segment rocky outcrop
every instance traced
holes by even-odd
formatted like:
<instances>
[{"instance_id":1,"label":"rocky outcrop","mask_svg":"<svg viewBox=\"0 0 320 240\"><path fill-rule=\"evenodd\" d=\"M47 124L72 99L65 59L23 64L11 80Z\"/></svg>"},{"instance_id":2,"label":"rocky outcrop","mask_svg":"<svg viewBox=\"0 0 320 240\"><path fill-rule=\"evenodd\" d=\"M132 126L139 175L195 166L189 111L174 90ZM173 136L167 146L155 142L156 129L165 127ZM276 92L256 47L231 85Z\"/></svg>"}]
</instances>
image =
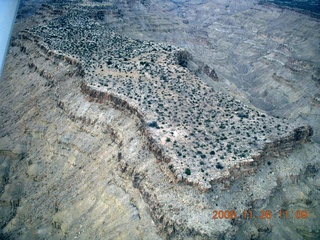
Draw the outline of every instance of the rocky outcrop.
<instances>
[{"instance_id":1,"label":"rocky outcrop","mask_svg":"<svg viewBox=\"0 0 320 240\"><path fill-rule=\"evenodd\" d=\"M75 67L76 70L67 72L69 77L76 76L83 78L82 83L79 83L81 91L92 101L99 103L106 103L121 111L124 111L138 118L138 124L142 135L147 139L146 143L149 150L153 152L159 162L165 164L166 168L164 171L171 180L177 182L183 182L187 184L195 186L202 191L208 191L217 183L228 180L234 180L245 173L253 173L264 161L264 156L277 155L290 152L294 145L306 141L312 134L311 128L305 127L290 130L282 136L277 133L278 137L274 139L270 139L266 142L260 142L255 146L255 150L247 156L244 155L239 158L232 161L225 161L216 163L216 171L211 170L207 183L194 177L198 175L194 169L184 170L176 165L177 160L182 159L181 155L177 157L171 153L166 152L166 147L159 141L151 130L148 120L148 114L142 111L140 106L133 103L129 99L114 91L99 89L99 87L95 87L86 82L88 77L85 73L86 71L81 61L67 55L60 53L55 50L50 50L47 45L43 44L40 38L31 33L25 31L20 35L20 39L29 41L36 44L44 56L53 59L54 63L62 61ZM192 56L188 53L181 50L174 53L178 64L185 63L189 67ZM51 73L39 68L32 63L29 63L29 67L39 72L39 74L49 80L47 86L54 86L53 78ZM239 112L237 115L242 120L249 117L248 113ZM203 71L210 75L212 71L208 66L202 64ZM15 43L14 46L20 46L21 51L28 54L25 46ZM57 105L64 110L64 101L58 100ZM92 123L90 118L82 118L87 123ZM277 124L277 129L280 129L281 124ZM226 104L228 106L233 103L230 102ZM262 120L267 116L263 116ZM265 124L263 128L267 128ZM219 100L220 104L223 101ZM248 137L251 134L247 133ZM225 155L220 158L225 158Z\"/></svg>"},{"instance_id":2,"label":"rocky outcrop","mask_svg":"<svg viewBox=\"0 0 320 240\"><path fill-rule=\"evenodd\" d=\"M198 60L194 60L191 53L185 50L180 50L176 52L175 53L175 59L177 64L183 67L187 68L193 73L198 76L201 76L201 74L204 74L210 78L215 81L218 81L219 79L214 69L212 69L206 64Z\"/></svg>"},{"instance_id":3,"label":"rocky outcrop","mask_svg":"<svg viewBox=\"0 0 320 240\"><path fill-rule=\"evenodd\" d=\"M270 143L266 143L264 147L263 148L261 155L265 157L267 156L276 157L280 156L284 156L290 153L296 146L296 144L304 143L308 141L312 137L313 133L313 129L309 126L303 126L297 128L292 131L288 137L280 139L275 139L271 142Z\"/></svg>"},{"instance_id":4,"label":"rocky outcrop","mask_svg":"<svg viewBox=\"0 0 320 240\"><path fill-rule=\"evenodd\" d=\"M16 236L22 232L28 238L53 236L57 238L93 238L154 239L230 239L235 235L240 239L268 236L287 223L274 220L269 218L270 225L259 227L239 217L244 210L253 209L256 213L265 208L277 211L279 206L289 209L298 206L305 206L310 212L319 200L311 199L311 187L319 185L317 176L319 167L316 163L317 147L309 141L313 128L306 126L298 127L249 108L226 95L213 91L194 77L189 62L181 68L170 59L172 46L139 42L138 46L147 51L130 56L128 49L137 45L134 40L120 37L109 30L126 48L115 48L116 53L126 54L113 59L106 59L108 68L104 68L103 60L96 66L90 64L90 58L81 58L46 44L32 30L23 32L13 41L5 78L1 85L4 98L1 111L2 127L0 141L0 158L7 157L0 169L0 174L5 173L4 184L0 187L5 193L0 200L9 205L1 208L1 227L4 233ZM206 152L204 145L197 147L201 153L185 154L191 158L186 160L172 151L176 140L191 148L192 144L182 141L187 132L176 131L181 123L173 118L158 119L149 113L158 110L184 109L171 104L175 96L182 96L183 101L205 114L211 105L220 107L209 116L216 120L202 119L198 127L191 122L185 125L197 128L196 134L201 136L203 130L210 129L205 124L221 134L218 138L224 151L235 150L230 142L238 144L246 141L243 137L251 139L243 148L248 147L255 150L233 160L221 159L210 168L213 179L205 187L193 176L201 173L201 168L180 168L176 163L183 162L204 164L211 151ZM156 87L158 95L156 101L162 100L163 107L152 108L153 96L150 92L142 92L142 86L155 86L153 80L166 83ZM212 210L237 209L238 219L212 219ZM214 78L216 72L207 65L193 62L191 67ZM318 234L307 230L306 225L315 226L310 218L298 225L302 235L312 237ZM230 127L239 125L248 127L249 131L235 131L234 139ZM127 84L134 94L126 96L122 87ZM17 196L9 189L21 189L27 194ZM288 182L299 182L299 188L288 188ZM165 71L158 78L156 66L164 67ZM194 113L181 119L197 121ZM19 220L19 215L28 220L26 225ZM209 95L208 102L196 97ZM171 96L162 99L161 91ZM139 72L136 86L133 76ZM174 125L167 130L166 122ZM150 102L144 100L144 93L150 94L146 97ZM8 157L12 151L15 160ZM193 85L204 91L197 92ZM231 122L224 125L223 118ZM302 169L309 165L307 173ZM17 230L23 225L24 231ZM281 198L272 198L272 194ZM309 174L307 179L302 174ZM124 234L119 231L125 228ZM130 77L130 81L122 82ZM10 215L10 207L14 214ZM288 228L294 229L289 223Z\"/></svg>"},{"instance_id":5,"label":"rocky outcrop","mask_svg":"<svg viewBox=\"0 0 320 240\"><path fill-rule=\"evenodd\" d=\"M309 140L313 132L311 126L305 126L294 129L287 137L273 140L264 144L256 155L251 155L252 159L235 164L229 167L227 174L221 176L221 177L210 182L211 186L213 186L217 183L227 181L233 181L244 174L252 174L262 165L267 157L275 157L284 156L291 153L294 147L298 144L304 143ZM90 100L100 103L111 103L113 107L122 111L126 111L135 116L139 119L139 128L142 134L146 137L149 150L153 152L159 162L167 163L172 171L170 166L171 158L163 153L163 148L156 142L148 129L148 125L144 118L144 114L135 107L134 107L119 97L111 93L98 91L90 87L83 82L81 85L82 92L88 96ZM188 184L194 185L194 183L190 182L186 179L179 179L173 170L173 176L175 176L175 181L182 181ZM203 188L196 183L195 185L203 191L208 191L208 188Z\"/></svg>"}]
</instances>

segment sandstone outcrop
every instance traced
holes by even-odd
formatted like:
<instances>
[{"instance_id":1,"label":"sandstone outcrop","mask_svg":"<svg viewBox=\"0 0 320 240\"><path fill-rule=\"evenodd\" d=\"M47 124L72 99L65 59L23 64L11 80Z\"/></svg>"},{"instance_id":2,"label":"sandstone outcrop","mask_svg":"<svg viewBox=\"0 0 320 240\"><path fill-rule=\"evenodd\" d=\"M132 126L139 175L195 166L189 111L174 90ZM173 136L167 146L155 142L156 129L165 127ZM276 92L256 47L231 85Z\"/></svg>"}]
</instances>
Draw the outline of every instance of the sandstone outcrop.
<instances>
[{"instance_id":1,"label":"sandstone outcrop","mask_svg":"<svg viewBox=\"0 0 320 240\"><path fill-rule=\"evenodd\" d=\"M268 236L272 229L275 235L282 225L275 217L270 225L261 227L247 224L243 218L212 220L212 210L237 209L239 218L243 210L273 207L295 207L304 202L314 214L318 200L312 193L319 174L318 146L309 141L314 131L310 126L293 124L284 119L272 117L267 114L247 106L229 95L220 92L203 82L189 68L189 63L179 65L175 61L175 53L182 50L171 45L137 40L123 36L97 22L102 19L87 14L90 8L64 11L57 11L53 8L44 7L42 11L49 11L58 14L54 19L14 35L1 87L5 100L1 106L1 122L0 155L3 160L1 171L3 176L1 201L5 207L2 213L1 224L3 236L18 236L19 232L26 238L56 237L63 238L109 238L120 237L126 239L216 239L247 238ZM317 232L308 231L307 224L314 229L318 221L310 218L299 224L299 232L304 236L317 236ZM215 71L206 65L194 62L209 77L216 77ZM272 194L291 199L290 203L271 198ZM24 216L30 219L22 225L26 230L18 230ZM17 194L9 189L20 189L24 194ZM299 187L291 187L288 182L300 183ZM309 174L310 178L304 179L303 174ZM291 191L281 191L289 186ZM13 66L20 67L13 71ZM72 42L75 36L80 37Z\"/></svg>"},{"instance_id":2,"label":"sandstone outcrop","mask_svg":"<svg viewBox=\"0 0 320 240\"><path fill-rule=\"evenodd\" d=\"M78 67L77 73L84 78L80 84L83 93L87 94L93 101L110 103L119 110L126 110L139 118L142 132L148 140L149 149L153 151L159 159L167 164L177 182L184 182L197 186L203 191L207 191L217 182L238 176L247 171L248 167L261 164L256 161L260 155L268 155L268 149L273 149L273 155L282 151L282 142L287 151L297 142L306 141L310 136L308 128L300 128L303 138L294 138L296 130L285 121L276 119L249 108L227 95L217 92L211 87L204 84L195 77L187 68L192 57L188 52L181 50L174 51L174 47L160 44L141 42L123 37L95 23L91 20L70 14L54 20L45 27L31 29L31 34L23 33L20 39L35 41L44 53ZM65 45L68 37L74 37L74 33L82 35L88 42L75 42L71 45ZM106 59L100 57L113 51L111 64L105 63ZM157 123L157 129L148 127L147 123L156 119ZM95 48L90 48L91 40L88 36L95 37ZM50 74L42 70L39 75L51 79ZM176 62L180 67L174 65L168 66L163 59L171 63ZM99 31L104 33L104 37L96 38ZM64 49L71 56L65 56L61 53ZM197 108L190 108L190 103L196 104ZM116 53L121 53L120 59L115 58ZM192 115L197 117L193 120L187 117ZM57 40L51 42L52 35ZM182 99L188 104L183 105ZM64 106L62 101L58 106ZM92 58L98 60L93 63ZM193 94L200 94L200 98ZM211 101L211 106L206 104ZM68 75L73 76L73 72ZM120 41L121 45L116 44ZM61 31L64 26L65 30ZM62 40L61 44L58 39Z\"/></svg>"}]
</instances>

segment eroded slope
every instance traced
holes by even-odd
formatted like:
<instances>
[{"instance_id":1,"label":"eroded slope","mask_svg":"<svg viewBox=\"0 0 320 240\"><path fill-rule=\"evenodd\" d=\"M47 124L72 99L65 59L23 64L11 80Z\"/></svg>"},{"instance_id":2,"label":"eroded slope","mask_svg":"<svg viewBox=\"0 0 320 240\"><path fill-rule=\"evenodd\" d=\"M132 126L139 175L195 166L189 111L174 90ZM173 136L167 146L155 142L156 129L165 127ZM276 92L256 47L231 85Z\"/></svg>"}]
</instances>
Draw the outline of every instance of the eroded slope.
<instances>
[{"instance_id":1,"label":"eroded slope","mask_svg":"<svg viewBox=\"0 0 320 240\"><path fill-rule=\"evenodd\" d=\"M284 148L287 158L263 156L260 168L249 166L248 170L258 171L233 183L231 178L215 184L205 194L192 186L176 183L167 161L174 161L175 154L171 134L164 132L158 135L167 134L172 144L166 147L167 142L154 141L157 131L166 130L157 119L158 114L149 114L148 109L157 109L157 103L144 103L142 96L147 91L144 86L159 89L159 98L167 105L163 108L175 107L183 113L187 110L196 113L196 109L191 110L187 104L183 110L173 103L167 93L180 97L183 102L192 97L178 91L184 84L196 92L200 84L200 93L206 93L203 88L210 89L196 78L188 76L190 72L176 63L174 52L160 50L168 45L139 42L125 38L111 31L118 40L122 40L118 47L130 43L132 47L138 46L138 55L142 60L130 59L145 72L131 76L133 96L124 96L127 82L123 70L116 69L115 64L127 67L123 62L123 58L114 60L108 68L94 65L96 56L86 58L50 48L35 34L25 31L15 35L0 90L4 100L1 104L1 173L3 177L1 192L1 229L5 237L44 238L83 238L112 239L116 237L127 239L155 239L159 238L188 239L246 238L269 237L285 238L289 236L298 239L305 237L315 238L319 237L318 227L319 219L317 208L319 201L319 148L314 144L296 145L295 149L291 150L292 143L299 139L304 141L306 136L275 129L283 137L276 141L272 141L265 153ZM296 210L302 208L310 211L310 218L302 221L291 219L281 221L275 217L267 222L257 221L221 219L215 222L212 218L212 210L237 210L238 216L245 210L251 209L256 213L263 209L270 209L276 213L280 209ZM166 84L171 84L170 88L159 79L158 86L148 77L152 72L146 65L155 69L164 69L168 77ZM218 104L218 99L225 97L223 103L232 105L232 98L220 93L208 91L204 98L215 93L216 98L209 100ZM244 124L250 123L251 115L258 113L238 102L236 103L250 114L242 117ZM188 126L194 127L190 117L184 118L189 122L178 127L167 113L164 120L172 124L171 128ZM172 57L169 65L157 60L156 64L152 64L153 53L160 59L163 55ZM225 106L220 106L217 121L222 121L226 111ZM192 100L204 104L197 106L206 113L206 106L197 95ZM111 80L105 81L101 69L109 72ZM143 51L149 47L159 50L151 53ZM260 114L262 118L272 122L273 118ZM179 74L186 74L180 80L174 78ZM166 148L174 154L164 155ZM232 113L236 119L241 120L237 113ZM88 55L96 50L86 49ZM107 84L114 84L117 92ZM203 159L195 157L196 163ZM44 32L48 24L43 24ZM84 47L95 46L88 43ZM307 128L300 133L308 133ZM96 24L94 20L89 27Z\"/></svg>"},{"instance_id":2,"label":"eroded slope","mask_svg":"<svg viewBox=\"0 0 320 240\"><path fill-rule=\"evenodd\" d=\"M84 79L83 90L86 94L112 101L117 105L122 101L137 113L145 133L149 136L150 145L158 145L157 150L161 156L159 160L165 161L177 181L184 181L197 185L203 190L210 189L214 183L226 178L235 177L253 168L261 162L261 155L276 155L283 151L288 152L295 141L304 141L312 134L312 130L308 127L297 128L284 120L271 117L246 106L232 97L217 91L200 80L184 66L183 61L187 61L188 53L168 45L139 41L124 37L101 25L94 19L87 17L86 12L77 11L55 19L44 26L31 29L23 33L21 37L36 39L42 46L53 54L65 53L70 55L70 61L77 65L83 72ZM113 101L108 95L115 96ZM96 92L102 92L101 96Z\"/></svg>"}]
</instances>

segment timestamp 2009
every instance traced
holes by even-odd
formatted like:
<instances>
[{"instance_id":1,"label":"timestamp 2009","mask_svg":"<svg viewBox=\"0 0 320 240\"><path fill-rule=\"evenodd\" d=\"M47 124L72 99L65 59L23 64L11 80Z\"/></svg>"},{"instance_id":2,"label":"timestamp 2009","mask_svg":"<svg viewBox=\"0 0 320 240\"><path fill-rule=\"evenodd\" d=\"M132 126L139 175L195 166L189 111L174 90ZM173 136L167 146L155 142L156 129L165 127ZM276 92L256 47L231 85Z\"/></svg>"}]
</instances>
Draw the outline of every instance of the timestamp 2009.
<instances>
[{"instance_id":1,"label":"timestamp 2009","mask_svg":"<svg viewBox=\"0 0 320 240\"><path fill-rule=\"evenodd\" d=\"M276 216L281 219L295 218L296 219L307 219L309 215L308 211L304 210L297 210L293 211L285 210L280 210L277 212L273 212L270 210L260 210L256 215L256 211L250 210L243 210L240 215L236 210L214 210L213 212L212 219L271 219L275 216Z\"/></svg>"}]
</instances>

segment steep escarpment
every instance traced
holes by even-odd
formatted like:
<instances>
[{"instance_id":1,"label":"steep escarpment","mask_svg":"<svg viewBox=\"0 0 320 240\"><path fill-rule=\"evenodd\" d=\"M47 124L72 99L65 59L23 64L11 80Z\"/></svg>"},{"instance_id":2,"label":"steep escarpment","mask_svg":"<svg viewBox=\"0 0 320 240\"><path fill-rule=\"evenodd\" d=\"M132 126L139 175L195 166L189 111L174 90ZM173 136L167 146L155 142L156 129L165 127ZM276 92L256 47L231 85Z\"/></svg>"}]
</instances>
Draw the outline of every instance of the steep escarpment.
<instances>
[{"instance_id":1,"label":"steep escarpment","mask_svg":"<svg viewBox=\"0 0 320 240\"><path fill-rule=\"evenodd\" d=\"M120 235L123 239L143 239L190 238L209 239L222 237L229 238L236 233L240 226L248 226L248 220L239 219L234 223L228 219L212 220L212 211L216 209L238 209L239 217L242 210L265 208L276 209L274 205L268 206L271 195L279 196L278 191L284 187L285 179L299 179L304 165L315 166L309 187L317 184L316 147L310 143L305 143L305 149L300 149L300 155L290 157L286 159L276 158L265 158L266 163L246 178L241 178L234 182L226 181L215 184L212 190L202 194L197 188L183 184L178 184L170 180L170 173L167 169L148 148L148 140L141 131L139 118L125 109L117 110L114 103L100 99L81 93L81 76L77 76L78 67L62 61L56 66L53 58L44 55L38 46L31 42L24 41L26 52L22 52L18 44L11 47L4 77L1 86L5 105L1 105L1 123L1 173L4 178L1 196L1 228L3 237L12 238L21 237L39 239L44 237L61 238L100 238L111 239ZM301 185L299 190L281 192L281 197L293 200L286 205L290 209L310 198L315 202L306 208L310 213L316 213L313 206L318 201L311 197L311 192L305 191L305 185ZM310 218L288 227L294 232L296 225L303 229L303 234L315 235L304 227L311 226L317 222ZM267 228L274 234L282 233L278 229L289 221L273 222ZM250 227L250 232L243 228L244 233L253 237L257 231L261 235L269 233ZM289 192L297 196L305 196L294 201L291 195L282 195ZM52 75L40 74L43 70L53 70ZM302 164L297 158L307 158ZM261 175L265 176L263 182L259 180ZM11 65L20 70L12 71ZM32 69L28 65L29 61L33 63ZM275 203L279 205L279 200L275 199Z\"/></svg>"},{"instance_id":2,"label":"steep escarpment","mask_svg":"<svg viewBox=\"0 0 320 240\"><path fill-rule=\"evenodd\" d=\"M215 90L198 79L187 67L191 58L180 58L185 52L169 45L138 41L120 35L87 17L85 10L81 18L81 11L75 12L55 19L46 25L28 30L22 34L21 39L33 39L44 53L55 58L60 59L78 67L78 74L84 78L81 87L82 91L97 102L108 102L120 110L126 110L138 117L141 131L148 140L148 146L162 162L166 163L169 172L173 174L175 181L182 182L197 186L203 191L211 189L214 184L223 180L239 176L253 166L260 165L263 161L260 156L274 154L284 151L282 144L288 152L295 143L306 141L311 135L308 127L300 129L302 138L295 138L295 127L284 120L273 118L248 107L231 97ZM71 41L76 36L80 36L81 41ZM63 100L58 106L64 107ZM62 52L66 52L70 56L64 56ZM45 74L42 70L41 75Z\"/></svg>"},{"instance_id":3,"label":"steep escarpment","mask_svg":"<svg viewBox=\"0 0 320 240\"><path fill-rule=\"evenodd\" d=\"M88 134L86 143L81 140L84 136L77 137L66 130L58 142L66 153L68 165L84 173L81 169L88 169L79 154L81 152L88 152L87 158L97 162L104 160L104 155L99 156L104 151L109 155L109 148L113 145L112 161L107 161L115 171L111 177L121 176L130 181L133 187L138 189L149 209L150 213L158 228L159 234L164 237L174 238L179 236L204 239L216 238L228 235L228 231L237 229L237 226L232 226L229 221L223 220L212 223L212 209L219 208L239 208L243 204L242 209L249 208L252 201L245 192L241 196L239 192L234 193L234 197L241 199L242 203L230 201L229 206L224 203L227 199L233 197L225 191L233 187L233 183L229 181L214 185L214 192L200 193L196 188L186 185L180 185L172 181L171 174L165 164L161 164L157 156L148 150L149 139L144 136L139 117L126 103L113 98L107 99L106 94L98 91L86 92L86 94L81 94L80 82L76 75L69 76L69 72L78 72L77 67L73 67L64 73L66 74L58 78L59 71L54 72L57 74L44 81L53 80L52 87L48 86L54 93L54 106L62 110L61 114L65 116L72 122L80 124L80 129ZM74 236L73 224L77 223L64 218L68 212L65 208L71 203L58 197L53 207L57 213L52 215L52 234L56 231L67 236ZM27 173L33 179L38 179L41 166L33 165ZM40 76L43 64L41 58L34 61L36 68L30 68L32 72L37 69L36 73ZM264 187L263 191L255 197L257 202L269 195L268 188ZM134 217L144 213L138 207L138 213L135 207L131 210ZM254 184L238 184L249 189L256 187ZM92 138L99 139L98 134L103 138L101 142L92 142ZM103 140L106 135L110 137L111 145ZM279 186L271 184L271 191L276 191ZM109 202L96 206L100 208L113 203ZM248 170L252 172L258 170L252 165ZM137 200L131 200L133 205L138 206ZM121 185L123 189L128 189L127 185ZM108 215L104 218L108 219L112 215ZM86 209L79 208L81 212ZM32 44L28 50L32 50ZM75 172L73 176L79 176ZM270 178L275 180L277 176ZM48 230L43 234L49 234ZM78 197L74 196L75 202ZM93 176L86 173L88 177ZM139 216L133 218L138 220ZM73 66L68 63L66 66ZM269 180L264 184L269 184ZM106 196L102 194L102 199ZM78 222L77 217L73 215Z\"/></svg>"},{"instance_id":4,"label":"steep escarpment","mask_svg":"<svg viewBox=\"0 0 320 240\"><path fill-rule=\"evenodd\" d=\"M314 130L313 140L319 142L319 136L320 106L317 100L319 89L319 19L291 10L269 5L260 5L255 1L203 1L199 2L181 1L152 1L147 7L137 0L125 5L126 1L122 1L114 7L121 9L122 16L110 13L101 23L110 24L114 30L123 32L127 35L137 39L158 42L164 42L184 48L193 54L195 60L200 60L214 70L219 78L219 82L201 76L202 79L215 88L233 95L238 99L265 111L270 115L284 117L292 121L297 121L303 125L310 125ZM291 0L289 4L295 4ZM302 4L299 0L298 5Z\"/></svg>"},{"instance_id":5,"label":"steep escarpment","mask_svg":"<svg viewBox=\"0 0 320 240\"><path fill-rule=\"evenodd\" d=\"M231 172L226 176L215 180L209 183L214 184L217 182L221 182L232 177L234 179L246 172L252 172L256 170L257 166L263 163L266 156L276 157L277 156L284 156L290 153L297 144L306 142L312 135L312 130L310 126L305 126L294 129L287 137L275 139L263 145L263 146L256 155L252 155L253 161L245 161L233 166L234 167L227 169ZM83 93L88 95L92 101L100 103L111 103L116 108L120 110L126 111L134 115L139 119L140 131L146 138L149 149L153 152L159 161L166 163L170 163L171 160L169 156L164 155L162 146L155 141L151 133L148 129L148 124L144 118L144 114L135 107L129 104L117 96L107 92L102 92L96 89L91 88L84 83L82 83L81 88Z\"/></svg>"},{"instance_id":6,"label":"steep escarpment","mask_svg":"<svg viewBox=\"0 0 320 240\"><path fill-rule=\"evenodd\" d=\"M7 239L26 238L38 239L48 237L64 239L72 237L97 238L115 237L141 239L143 235L153 239L159 238L156 233L155 225L146 210L146 205L134 188L130 179L123 178L118 170L118 145L114 141L114 134L109 126L90 123L85 118L72 116L59 107L59 99L69 94L75 96L81 96L80 90L77 95L77 74L78 68L60 60L57 66L54 58L44 54L42 50L35 43L24 40L26 52L21 52L20 46L11 46L8 62L13 64L7 67L1 82L1 95L5 103L1 106L1 179L6 180L1 182L1 238ZM114 121L125 120L124 115L114 109L110 108L108 116L119 117ZM127 232L119 233L119 226L125 227ZM32 68L28 63L34 63ZM107 185L108 191L104 191ZM58 90L62 88L65 92Z\"/></svg>"},{"instance_id":7,"label":"steep escarpment","mask_svg":"<svg viewBox=\"0 0 320 240\"><path fill-rule=\"evenodd\" d=\"M176 53L183 50L169 45L146 42L124 37L86 17L82 18L80 9L68 15L60 16L54 20L16 34L12 43L0 90L4 100L1 104L1 129L0 148L2 184L1 188L1 228L3 237L14 238L21 236L25 238L88 238L111 239L118 237L125 239L211 239L224 238L285 237L288 231L297 238L303 236L316 237L318 233L315 229L319 218L309 218L303 221L280 221L276 217L279 207L291 210L304 207L312 216L318 216L319 166L317 159L319 148L308 140L313 133L310 127L291 124L286 120L275 118L247 106L228 95L219 92L202 82L190 70L177 62ZM243 217L243 212L250 209L257 213L262 209L274 211L275 216L266 223L251 223ZM230 210L237 211L237 219L212 219L214 210ZM71 42L76 35L78 40Z\"/></svg>"}]
</instances>

